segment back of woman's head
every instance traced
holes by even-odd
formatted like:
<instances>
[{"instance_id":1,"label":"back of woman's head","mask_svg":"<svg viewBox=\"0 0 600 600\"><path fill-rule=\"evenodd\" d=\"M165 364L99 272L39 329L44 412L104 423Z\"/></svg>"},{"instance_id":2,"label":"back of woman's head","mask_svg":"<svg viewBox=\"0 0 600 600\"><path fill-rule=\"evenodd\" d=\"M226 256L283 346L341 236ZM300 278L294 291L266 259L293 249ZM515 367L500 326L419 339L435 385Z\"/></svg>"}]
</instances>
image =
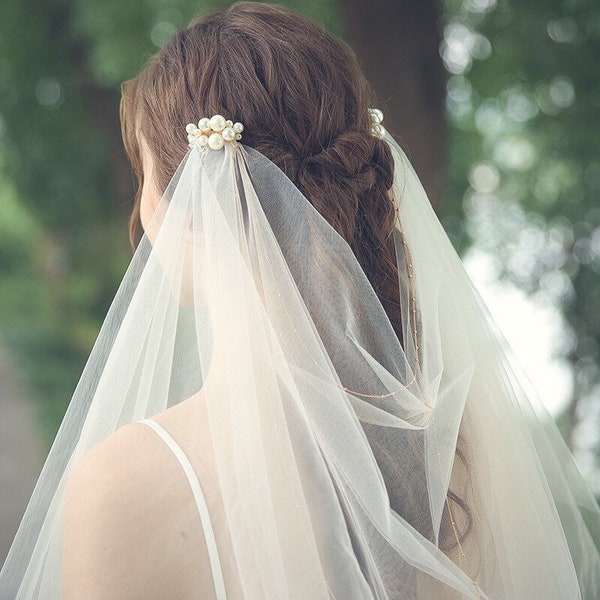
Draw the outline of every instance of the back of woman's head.
<instances>
[{"instance_id":1,"label":"back of woman's head","mask_svg":"<svg viewBox=\"0 0 600 600\"><path fill-rule=\"evenodd\" d=\"M396 253L392 234L397 216L389 193L393 183L394 164L389 144L372 134L369 111L374 97L353 53L346 44L326 32L322 27L291 10L276 5L253 2L240 2L200 18L171 39L136 78L126 83L122 103L122 125L126 148L142 188L144 176L139 142L142 136L153 160L153 183L159 191L164 190L188 149L185 125L216 113L244 124L243 144L255 148L279 166L321 214L348 243L377 294L402 344L403 340ZM429 536L433 524L420 522L402 506L420 506L404 500L420 491L398 483L407 479L401 473L424 460L418 441L401 465L395 457L394 437L375 432L376 426L363 423L389 489L392 508ZM133 246L140 227L138 193L129 226ZM447 514L443 525L444 543L454 547ZM470 509L450 490L448 498L461 507L470 519ZM420 472L415 468L415 481Z\"/></svg>"},{"instance_id":2,"label":"back of woman's head","mask_svg":"<svg viewBox=\"0 0 600 600\"><path fill-rule=\"evenodd\" d=\"M276 5L253 2L240 2L197 19L171 39L150 61L141 73L125 84L122 105L122 122L125 145L141 187L144 179L139 142L142 135L153 160L154 182L158 190L164 190L187 150L185 124L218 113L244 124L243 143L258 150L281 168L323 216L349 244L372 284L398 333L401 322L398 303L398 282L391 233L394 227L395 211L388 194L393 182L393 159L388 145L371 133L370 107L374 97L353 53L346 44L295 11ZM140 235L140 195L138 191L130 223L130 235L133 246Z\"/></svg>"}]
</instances>

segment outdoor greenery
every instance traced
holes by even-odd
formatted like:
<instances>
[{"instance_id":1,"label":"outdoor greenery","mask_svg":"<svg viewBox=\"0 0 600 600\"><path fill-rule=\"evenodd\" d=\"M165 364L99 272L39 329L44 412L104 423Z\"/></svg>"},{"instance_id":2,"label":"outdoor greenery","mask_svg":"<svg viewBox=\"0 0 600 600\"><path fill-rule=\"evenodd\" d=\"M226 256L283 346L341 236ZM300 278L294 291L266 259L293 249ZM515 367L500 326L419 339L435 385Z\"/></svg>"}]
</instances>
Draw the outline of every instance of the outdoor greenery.
<instances>
[{"instance_id":1,"label":"outdoor greenery","mask_svg":"<svg viewBox=\"0 0 600 600\"><path fill-rule=\"evenodd\" d=\"M121 82L137 73L146 60L195 14L226 2L178 0L55 0L3 0L0 40L0 332L24 369L36 393L49 444L52 439L130 257L127 224L134 189L120 139L118 107ZM600 5L590 0L448 0L436 4L441 35L440 58L446 67L447 179L440 210L443 223L461 253L475 245L491 257L497 275L556 305L564 316L565 338L557 349L573 367L573 398L558 420L567 441L590 454L600 455L597 427L600 389L600 144ZM342 0L283 1L325 24L343 37ZM378 10L385 10L386 0L378 1Z\"/></svg>"},{"instance_id":2,"label":"outdoor greenery","mask_svg":"<svg viewBox=\"0 0 600 600\"><path fill-rule=\"evenodd\" d=\"M443 221L456 244L462 249L474 243L492 256L497 277L508 279L533 296L555 304L564 316L565 332L555 350L569 362L574 377L570 402L557 418L563 434L586 467L596 493L600 492L598 480L600 385L600 144L600 5L590 0L499 1L491 0L448 0L442 54L449 72L447 110L452 131L449 158L449 185L444 203L447 216Z\"/></svg>"}]
</instances>

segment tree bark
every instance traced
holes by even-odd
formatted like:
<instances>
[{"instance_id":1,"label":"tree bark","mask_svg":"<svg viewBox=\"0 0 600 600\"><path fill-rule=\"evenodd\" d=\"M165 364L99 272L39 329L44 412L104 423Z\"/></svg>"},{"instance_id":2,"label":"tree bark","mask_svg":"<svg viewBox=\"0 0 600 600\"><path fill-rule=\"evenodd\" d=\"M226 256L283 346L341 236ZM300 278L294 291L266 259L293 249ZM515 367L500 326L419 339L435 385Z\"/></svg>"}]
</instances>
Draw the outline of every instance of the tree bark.
<instances>
[{"instance_id":1,"label":"tree bark","mask_svg":"<svg viewBox=\"0 0 600 600\"><path fill-rule=\"evenodd\" d=\"M381 101L380 107L384 113L384 125L402 146L420 178L434 208L440 215L442 195L445 183L445 163L447 134L444 111L446 74L439 51L441 38L440 9L436 0L344 0L340 4L340 13L349 41L356 53L366 75Z\"/></svg>"}]
</instances>

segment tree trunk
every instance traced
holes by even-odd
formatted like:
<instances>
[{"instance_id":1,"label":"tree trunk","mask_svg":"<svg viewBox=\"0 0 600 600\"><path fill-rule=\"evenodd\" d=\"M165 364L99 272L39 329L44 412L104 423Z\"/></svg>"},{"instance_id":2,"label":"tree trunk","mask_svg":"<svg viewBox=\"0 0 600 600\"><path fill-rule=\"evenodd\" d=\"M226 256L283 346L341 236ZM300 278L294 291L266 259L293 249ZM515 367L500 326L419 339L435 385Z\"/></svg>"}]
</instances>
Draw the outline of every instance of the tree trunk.
<instances>
[{"instance_id":1,"label":"tree trunk","mask_svg":"<svg viewBox=\"0 0 600 600\"><path fill-rule=\"evenodd\" d=\"M384 113L384 125L401 144L420 178L433 206L439 214L445 179L445 160L447 136L444 112L446 73L439 52L441 38L439 6L435 0L343 0L340 4L340 13L349 41L356 53L366 75L382 102L380 106Z\"/></svg>"}]
</instances>

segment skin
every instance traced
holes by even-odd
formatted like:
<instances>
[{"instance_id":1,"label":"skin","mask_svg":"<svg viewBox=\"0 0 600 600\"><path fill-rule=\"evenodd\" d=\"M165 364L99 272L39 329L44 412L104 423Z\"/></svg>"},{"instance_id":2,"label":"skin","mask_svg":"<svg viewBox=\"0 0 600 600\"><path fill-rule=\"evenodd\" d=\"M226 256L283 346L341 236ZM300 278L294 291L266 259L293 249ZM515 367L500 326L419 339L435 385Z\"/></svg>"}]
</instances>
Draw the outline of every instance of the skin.
<instances>
[{"instance_id":1,"label":"skin","mask_svg":"<svg viewBox=\"0 0 600 600\"><path fill-rule=\"evenodd\" d=\"M142 136L140 136L140 144L142 161L144 176L144 183L142 190L140 201L140 217L143 229L147 231L148 225L152 216L159 202L161 195L160 191L154 183L154 162L152 158L146 142Z\"/></svg>"},{"instance_id":2,"label":"skin","mask_svg":"<svg viewBox=\"0 0 600 600\"><path fill-rule=\"evenodd\" d=\"M62 599L67 600L81 598L186 598L193 594L195 586L207 587L211 584L206 547L204 541L185 534L191 530L195 515L183 473L160 439L145 425L133 423L122 427L87 453L71 470L65 495L64 517ZM169 549L167 562L161 562L161 546ZM192 563L201 567L195 578L190 577Z\"/></svg>"},{"instance_id":3,"label":"skin","mask_svg":"<svg viewBox=\"0 0 600 600\"><path fill-rule=\"evenodd\" d=\"M122 426L75 461L68 473L64 503L62 585L62 600L116 598L120 599L164 599L215 598L205 539L189 483L178 461L162 439L146 425L133 422ZM205 496L220 552L225 579L231 587L228 597L236 597L234 561L227 549L228 541L207 424L206 392L215 376L224 368L227 350L219 345L217 336L212 352L209 372L200 391L176 405L151 416L170 433L192 461ZM151 218L160 198L158 190L150 183L141 191L141 221L145 229L150 226ZM144 181L152 182L153 165L148 150L144 148ZM218 332L218 318L212 324Z\"/></svg>"}]
</instances>

